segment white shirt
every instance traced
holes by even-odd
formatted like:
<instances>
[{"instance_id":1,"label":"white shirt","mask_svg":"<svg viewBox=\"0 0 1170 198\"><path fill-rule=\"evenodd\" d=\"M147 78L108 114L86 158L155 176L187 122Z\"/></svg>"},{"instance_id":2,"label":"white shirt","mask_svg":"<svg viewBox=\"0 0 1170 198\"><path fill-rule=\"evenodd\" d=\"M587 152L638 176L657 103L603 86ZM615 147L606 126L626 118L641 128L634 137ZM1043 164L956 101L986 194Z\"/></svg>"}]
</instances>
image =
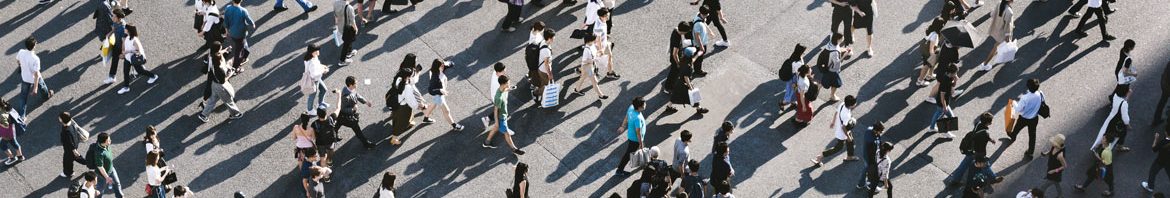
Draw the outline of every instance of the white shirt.
<instances>
[{"instance_id":1,"label":"white shirt","mask_svg":"<svg viewBox=\"0 0 1170 198\"><path fill-rule=\"evenodd\" d=\"M392 190L381 188L379 190L379 198L394 198L395 196Z\"/></svg>"},{"instance_id":2,"label":"white shirt","mask_svg":"<svg viewBox=\"0 0 1170 198\"><path fill-rule=\"evenodd\" d=\"M591 69L593 65L592 64L596 61L597 57L597 53L598 53L596 48L597 47L592 44L587 44L583 47L582 58L581 58L583 66L591 66L587 68L584 69Z\"/></svg>"},{"instance_id":3,"label":"white shirt","mask_svg":"<svg viewBox=\"0 0 1170 198\"><path fill-rule=\"evenodd\" d=\"M146 152L148 153L155 150L156 149L157 149L156 145L155 145L151 143L145 143Z\"/></svg>"},{"instance_id":4,"label":"white shirt","mask_svg":"<svg viewBox=\"0 0 1170 198\"><path fill-rule=\"evenodd\" d=\"M537 31L531 31L529 37L530 35L528 42L526 43L531 43L529 44L542 42L544 41L543 36L543 32Z\"/></svg>"},{"instance_id":5,"label":"white shirt","mask_svg":"<svg viewBox=\"0 0 1170 198\"><path fill-rule=\"evenodd\" d=\"M551 48L541 48L539 52L539 57L538 55L540 61L539 66L540 64L539 69L540 71L545 73L552 74L551 70L544 64L550 64L551 66L551 58L552 54L551 52ZM540 42L543 44L543 41Z\"/></svg>"},{"instance_id":6,"label":"white shirt","mask_svg":"<svg viewBox=\"0 0 1170 198\"><path fill-rule=\"evenodd\" d=\"M1112 99L1113 103L1110 113L1105 120L1103 125L1101 126L1094 142L1090 149L1094 150L1101 145L1103 136L1109 126L1111 121L1118 113L1120 111L1122 121L1128 126L1130 122L1129 109L1129 104L1126 99L1119 96L1115 94Z\"/></svg>"},{"instance_id":7,"label":"white shirt","mask_svg":"<svg viewBox=\"0 0 1170 198\"><path fill-rule=\"evenodd\" d=\"M839 111L838 112L838 116L835 120L834 127L835 137L839 140L845 140L848 138L844 126L852 119L851 110L844 105L846 104L842 104L838 106Z\"/></svg>"},{"instance_id":8,"label":"white shirt","mask_svg":"<svg viewBox=\"0 0 1170 198\"><path fill-rule=\"evenodd\" d=\"M882 156L877 163L879 179L883 181L888 181L891 166L891 162L888 156Z\"/></svg>"},{"instance_id":9,"label":"white shirt","mask_svg":"<svg viewBox=\"0 0 1170 198\"><path fill-rule=\"evenodd\" d=\"M23 82L28 83L37 83L36 78L33 74L39 73L41 69L41 62L39 56L33 52L26 49L21 49L17 54L17 58L20 64L21 70L21 74Z\"/></svg>"},{"instance_id":10,"label":"white shirt","mask_svg":"<svg viewBox=\"0 0 1170 198\"><path fill-rule=\"evenodd\" d=\"M810 82L808 78L803 76L796 79L798 81L796 82L798 91L802 93L805 92L807 92L810 86Z\"/></svg>"},{"instance_id":11,"label":"white shirt","mask_svg":"<svg viewBox=\"0 0 1170 198\"><path fill-rule=\"evenodd\" d=\"M218 8L213 4L207 4L202 1L197 0L195 6L196 6L196 10L198 14L205 14L209 12L217 12Z\"/></svg>"},{"instance_id":12,"label":"white shirt","mask_svg":"<svg viewBox=\"0 0 1170 198\"><path fill-rule=\"evenodd\" d=\"M925 39L933 43L937 43L938 41L939 36L938 36L937 32L931 32L930 35L929 33Z\"/></svg>"},{"instance_id":13,"label":"white shirt","mask_svg":"<svg viewBox=\"0 0 1170 198\"><path fill-rule=\"evenodd\" d=\"M592 24L599 19L599 16L597 15L597 11L601 9L604 5L601 4L600 0L587 0L587 2L585 10L585 19L584 23L587 24Z\"/></svg>"},{"instance_id":14,"label":"white shirt","mask_svg":"<svg viewBox=\"0 0 1170 198\"><path fill-rule=\"evenodd\" d=\"M201 27L202 32L206 32L210 31L213 24L218 23L219 23L220 19L219 17L207 14L205 14L204 18L204 22L202 28ZM206 13L214 13L219 14L219 11L216 9L211 9L206 11L208 12Z\"/></svg>"},{"instance_id":15,"label":"white shirt","mask_svg":"<svg viewBox=\"0 0 1170 198\"><path fill-rule=\"evenodd\" d=\"M163 179L162 174L162 169L159 167L155 166L151 166L147 165L145 169L148 184L152 186L159 186L163 185L161 184Z\"/></svg>"},{"instance_id":16,"label":"white shirt","mask_svg":"<svg viewBox=\"0 0 1170 198\"><path fill-rule=\"evenodd\" d=\"M674 160L673 158L674 167L685 167L685 165L689 159L689 146L680 139L676 139L675 147L674 152Z\"/></svg>"},{"instance_id":17,"label":"white shirt","mask_svg":"<svg viewBox=\"0 0 1170 198\"><path fill-rule=\"evenodd\" d=\"M317 89L317 83L318 83L324 80L322 78L327 69L324 65L320 63L320 62L317 56L307 61L303 61L305 69L302 78L304 82L301 83L301 88L303 92L307 94L316 93Z\"/></svg>"},{"instance_id":18,"label":"white shirt","mask_svg":"<svg viewBox=\"0 0 1170 198\"><path fill-rule=\"evenodd\" d=\"M141 45L139 37L134 37L126 36L123 42L130 45L124 45L123 50L124 55L126 60L130 60L134 54L140 54L145 56L144 50Z\"/></svg>"},{"instance_id":19,"label":"white shirt","mask_svg":"<svg viewBox=\"0 0 1170 198\"><path fill-rule=\"evenodd\" d=\"M499 90L500 86L499 81L498 82L499 76L494 74L491 77L491 79L490 90L488 90L489 98L488 96L489 103L494 103L493 99L495 95L495 93Z\"/></svg>"},{"instance_id":20,"label":"white shirt","mask_svg":"<svg viewBox=\"0 0 1170 198\"><path fill-rule=\"evenodd\" d=\"M1100 8L1102 5L1102 0L1088 0L1087 4L1089 8Z\"/></svg>"},{"instance_id":21,"label":"white shirt","mask_svg":"<svg viewBox=\"0 0 1170 198\"><path fill-rule=\"evenodd\" d=\"M1015 106L1013 107L1015 112L1016 112L1023 118L1030 119L1034 119L1038 114L1040 108L1039 108L1043 101L1042 97L1043 93L1042 91L1038 91L1034 93L1032 92L1020 95L1019 100ZM1024 108L1026 107L1036 107L1034 108Z\"/></svg>"}]
</instances>

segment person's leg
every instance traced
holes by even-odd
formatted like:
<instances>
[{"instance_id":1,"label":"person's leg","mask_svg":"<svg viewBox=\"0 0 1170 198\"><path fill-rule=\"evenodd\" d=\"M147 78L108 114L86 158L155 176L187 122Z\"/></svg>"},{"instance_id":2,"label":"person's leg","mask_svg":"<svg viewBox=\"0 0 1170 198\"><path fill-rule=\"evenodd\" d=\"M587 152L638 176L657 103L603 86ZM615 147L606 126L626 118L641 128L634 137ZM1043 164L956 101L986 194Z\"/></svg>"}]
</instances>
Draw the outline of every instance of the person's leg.
<instances>
[{"instance_id":1,"label":"person's leg","mask_svg":"<svg viewBox=\"0 0 1170 198\"><path fill-rule=\"evenodd\" d=\"M520 8L510 3L506 3L507 5L507 12L504 19L502 25L501 23L501 28L504 29L512 28L514 23L516 23L516 21L519 15Z\"/></svg>"},{"instance_id":2,"label":"person's leg","mask_svg":"<svg viewBox=\"0 0 1170 198\"><path fill-rule=\"evenodd\" d=\"M223 100L223 104L228 107L231 114L231 116L235 116L243 112L239 109L234 101L234 97L235 93L234 88L230 83L226 83L221 86L220 92L221 91L223 96L219 99Z\"/></svg>"},{"instance_id":3,"label":"person's leg","mask_svg":"<svg viewBox=\"0 0 1170 198\"><path fill-rule=\"evenodd\" d=\"M27 105L31 89L32 84L30 83L26 83L22 82L21 84L20 95L17 96L19 109L21 115L23 116L27 116Z\"/></svg>"},{"instance_id":4,"label":"person's leg","mask_svg":"<svg viewBox=\"0 0 1170 198\"><path fill-rule=\"evenodd\" d=\"M621 158L618 165L617 166L617 171L620 172L625 172L625 168L630 159L630 154L635 152L639 149L640 145L638 142L632 141L627 140L627 142L626 151L622 153Z\"/></svg>"},{"instance_id":5,"label":"person's leg","mask_svg":"<svg viewBox=\"0 0 1170 198\"><path fill-rule=\"evenodd\" d=\"M840 24L844 22L844 18L847 18L841 14L834 12L831 17L831 32L834 34L841 34L841 33L838 28L840 27Z\"/></svg>"},{"instance_id":6,"label":"person's leg","mask_svg":"<svg viewBox=\"0 0 1170 198\"><path fill-rule=\"evenodd\" d=\"M1167 100L1170 99L1170 90L1163 89L1157 103L1155 114L1151 125L1155 125L1162 122L1163 121L1162 119L1165 114L1166 104L1167 104Z\"/></svg>"},{"instance_id":7,"label":"person's leg","mask_svg":"<svg viewBox=\"0 0 1170 198\"><path fill-rule=\"evenodd\" d=\"M846 49L850 49L847 47L854 43L853 36L854 38L853 31L853 19L852 14L851 12L849 17L845 17L843 22L844 28L843 26L844 36L844 41L841 46L846 46Z\"/></svg>"},{"instance_id":8,"label":"person's leg","mask_svg":"<svg viewBox=\"0 0 1170 198\"><path fill-rule=\"evenodd\" d=\"M1158 172L1163 170L1164 168L1165 167L1160 165L1156 162L1154 162L1149 169L1147 177L1145 181L1148 185L1144 187L1148 187L1146 188L1153 189L1155 186L1156 180L1157 180L1156 176ZM1168 175L1170 175L1170 172L1167 172Z\"/></svg>"},{"instance_id":9,"label":"person's leg","mask_svg":"<svg viewBox=\"0 0 1170 198\"><path fill-rule=\"evenodd\" d=\"M697 56L693 64L692 64L694 68L694 74L700 76L706 73L703 69L703 63L707 55L705 52L703 55Z\"/></svg>"},{"instance_id":10,"label":"person's leg","mask_svg":"<svg viewBox=\"0 0 1170 198\"><path fill-rule=\"evenodd\" d=\"M157 76L156 74L146 69L145 69L143 64L134 64L133 67L137 72L139 74L144 76L148 76L152 78L156 78Z\"/></svg>"},{"instance_id":11,"label":"person's leg","mask_svg":"<svg viewBox=\"0 0 1170 198\"><path fill-rule=\"evenodd\" d=\"M928 127L928 131L933 131L937 130L936 124L937 122L943 114L944 108L936 105L936 110L932 116L929 123Z\"/></svg>"},{"instance_id":12,"label":"person's leg","mask_svg":"<svg viewBox=\"0 0 1170 198\"><path fill-rule=\"evenodd\" d=\"M1018 117L1014 126L1010 134L1009 135L1009 141L1014 142L1020 133L1026 126L1025 122L1027 122L1026 119L1022 118L1023 117Z\"/></svg>"},{"instance_id":13,"label":"person's leg","mask_svg":"<svg viewBox=\"0 0 1170 198\"><path fill-rule=\"evenodd\" d=\"M1033 153L1035 146L1037 137L1036 136L1036 127L1038 123L1038 116L1037 118L1029 119L1025 119L1023 120L1028 120L1023 124L1027 125L1029 138L1028 145L1025 154L1030 157L1034 152Z\"/></svg>"},{"instance_id":14,"label":"person's leg","mask_svg":"<svg viewBox=\"0 0 1170 198\"><path fill-rule=\"evenodd\" d=\"M315 103L314 102L318 94L316 93L305 94L307 99L306 106L306 113L310 115L316 115L316 111L315 111L317 104Z\"/></svg>"},{"instance_id":15,"label":"person's leg","mask_svg":"<svg viewBox=\"0 0 1170 198\"><path fill-rule=\"evenodd\" d=\"M124 88L129 88L130 84L137 76L131 74L131 70L134 69L134 64L129 61L131 60L125 60L123 68L123 76L124 80L122 84L123 89Z\"/></svg>"},{"instance_id":16,"label":"person's leg","mask_svg":"<svg viewBox=\"0 0 1170 198\"><path fill-rule=\"evenodd\" d=\"M317 90L316 95L318 108L321 108L330 106L327 102L326 98L326 94L327 94L329 89L323 81L318 81L317 84Z\"/></svg>"},{"instance_id":17,"label":"person's leg","mask_svg":"<svg viewBox=\"0 0 1170 198\"><path fill-rule=\"evenodd\" d=\"M1087 13L1082 17L1081 18L1076 27L1075 30L1076 31L1081 34L1085 34L1085 30L1083 28L1084 24L1086 24L1093 12L1094 8L1088 8Z\"/></svg>"},{"instance_id":18,"label":"person's leg","mask_svg":"<svg viewBox=\"0 0 1170 198\"><path fill-rule=\"evenodd\" d=\"M449 107L445 101L443 101L443 102L436 105L440 108L441 108L444 115L451 124L457 124L457 123L453 118L451 115L451 113Z\"/></svg>"},{"instance_id":19,"label":"person's leg","mask_svg":"<svg viewBox=\"0 0 1170 198\"><path fill-rule=\"evenodd\" d=\"M1090 8L1091 10L1090 12L1096 16L1098 20L1098 25L1101 31L1102 36L1104 37L1108 37L1109 35L1107 32L1106 25L1108 21L1108 18L1106 18L1104 9L1100 8L1095 8L1097 9Z\"/></svg>"},{"instance_id":20,"label":"person's leg","mask_svg":"<svg viewBox=\"0 0 1170 198\"><path fill-rule=\"evenodd\" d=\"M209 98L205 101L205 105L203 109L200 113L201 116L206 117L217 107L216 105L219 100L221 92L222 87L218 84L213 83L212 86L212 92Z\"/></svg>"},{"instance_id":21,"label":"person's leg","mask_svg":"<svg viewBox=\"0 0 1170 198\"><path fill-rule=\"evenodd\" d=\"M62 158L62 174L66 176L67 177L71 176L73 172L73 161L74 161L72 152L70 151L65 151Z\"/></svg>"},{"instance_id":22,"label":"person's leg","mask_svg":"<svg viewBox=\"0 0 1170 198\"><path fill-rule=\"evenodd\" d=\"M350 120L352 121L343 121L341 124L346 127L350 128L354 133L356 137L360 140L363 145L368 148L372 148L373 146L372 142L369 141L362 131L359 121L355 120Z\"/></svg>"},{"instance_id":23,"label":"person's leg","mask_svg":"<svg viewBox=\"0 0 1170 198\"><path fill-rule=\"evenodd\" d=\"M597 78L593 75L593 71L590 71L585 74L588 74L588 79L592 84L593 88L599 96L605 96L605 95L602 91L599 86L599 82Z\"/></svg>"},{"instance_id":24,"label":"person's leg","mask_svg":"<svg viewBox=\"0 0 1170 198\"><path fill-rule=\"evenodd\" d=\"M306 0L296 0L296 1L305 11L309 11L314 5ZM374 0L370 0L372 1Z\"/></svg>"},{"instance_id":25,"label":"person's leg","mask_svg":"<svg viewBox=\"0 0 1170 198\"><path fill-rule=\"evenodd\" d=\"M109 68L107 81L112 82L114 81L110 80L115 78L121 61L121 57L120 53L122 50L122 42L118 41L113 45L115 46L110 48L109 62L110 67Z\"/></svg>"},{"instance_id":26,"label":"person's leg","mask_svg":"<svg viewBox=\"0 0 1170 198\"><path fill-rule=\"evenodd\" d=\"M343 32L342 39L342 43L340 47L339 59L337 61L345 63L351 62L348 60L352 53L352 46L356 32L350 27L346 27Z\"/></svg>"},{"instance_id":27,"label":"person's leg","mask_svg":"<svg viewBox=\"0 0 1170 198\"><path fill-rule=\"evenodd\" d=\"M719 33L720 33L721 37L725 42L729 40L728 36L725 30L722 20L720 20L716 13L720 12L721 11L716 11L716 12L708 16L707 23L709 24L713 24L716 28Z\"/></svg>"},{"instance_id":28,"label":"person's leg","mask_svg":"<svg viewBox=\"0 0 1170 198\"><path fill-rule=\"evenodd\" d=\"M505 140L509 147L513 150L519 150L519 149L514 143L512 139L511 135L505 134L503 136Z\"/></svg>"},{"instance_id":29,"label":"person's leg","mask_svg":"<svg viewBox=\"0 0 1170 198\"><path fill-rule=\"evenodd\" d=\"M1066 11L1070 14L1071 14L1079 12L1087 3L1087 0L1078 0Z\"/></svg>"},{"instance_id":30,"label":"person's leg","mask_svg":"<svg viewBox=\"0 0 1170 198\"><path fill-rule=\"evenodd\" d=\"M123 193L119 175L118 174L118 172L116 168L111 168L111 170L109 173L113 180L112 184L115 195L116 198L123 198Z\"/></svg>"},{"instance_id":31,"label":"person's leg","mask_svg":"<svg viewBox=\"0 0 1170 198\"><path fill-rule=\"evenodd\" d=\"M991 62L997 54L998 48L1000 45L1000 43L996 42L998 43L995 43L988 54L988 55L983 62L984 66L985 65L993 64Z\"/></svg>"},{"instance_id":32,"label":"person's leg","mask_svg":"<svg viewBox=\"0 0 1170 198\"><path fill-rule=\"evenodd\" d=\"M833 141L834 145L831 147L824 150L819 157L820 158L826 157L837 153L845 147L846 142L845 140L833 139ZM818 161L823 161L820 159L818 159Z\"/></svg>"},{"instance_id":33,"label":"person's leg","mask_svg":"<svg viewBox=\"0 0 1170 198\"><path fill-rule=\"evenodd\" d=\"M892 196L893 188L892 180L887 179L885 182L886 186L886 190L887 196L888 198L892 198L895 196Z\"/></svg>"},{"instance_id":34,"label":"person's leg","mask_svg":"<svg viewBox=\"0 0 1170 198\"><path fill-rule=\"evenodd\" d=\"M1106 184L1107 184L1108 190L1111 194L1114 190L1114 185L1115 187L1114 178L1115 172L1111 165L1106 165L1106 173L1104 178L1103 179Z\"/></svg>"},{"instance_id":35,"label":"person's leg","mask_svg":"<svg viewBox=\"0 0 1170 198\"><path fill-rule=\"evenodd\" d=\"M855 150L854 141L851 139L846 139L845 142L845 150L848 158L855 158L855 153L854 155Z\"/></svg>"}]
</instances>

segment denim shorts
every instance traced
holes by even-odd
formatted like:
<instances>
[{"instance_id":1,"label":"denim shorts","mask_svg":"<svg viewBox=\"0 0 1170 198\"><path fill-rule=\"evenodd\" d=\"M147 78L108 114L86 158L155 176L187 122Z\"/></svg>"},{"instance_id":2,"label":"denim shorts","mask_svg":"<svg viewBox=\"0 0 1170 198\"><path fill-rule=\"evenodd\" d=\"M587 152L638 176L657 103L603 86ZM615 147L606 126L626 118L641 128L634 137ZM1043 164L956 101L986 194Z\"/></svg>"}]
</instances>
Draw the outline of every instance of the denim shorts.
<instances>
[{"instance_id":1,"label":"denim shorts","mask_svg":"<svg viewBox=\"0 0 1170 198\"><path fill-rule=\"evenodd\" d=\"M22 149L18 142L14 139L3 139L5 140L0 140L0 150L8 150L10 149L18 150Z\"/></svg>"},{"instance_id":2,"label":"denim shorts","mask_svg":"<svg viewBox=\"0 0 1170 198\"><path fill-rule=\"evenodd\" d=\"M441 104L445 104L445 99L444 95L432 95L433 97L433 104L437 105Z\"/></svg>"},{"instance_id":3,"label":"denim shorts","mask_svg":"<svg viewBox=\"0 0 1170 198\"><path fill-rule=\"evenodd\" d=\"M498 122L498 132L499 132L505 135L508 135L508 126L506 120L502 120Z\"/></svg>"}]
</instances>

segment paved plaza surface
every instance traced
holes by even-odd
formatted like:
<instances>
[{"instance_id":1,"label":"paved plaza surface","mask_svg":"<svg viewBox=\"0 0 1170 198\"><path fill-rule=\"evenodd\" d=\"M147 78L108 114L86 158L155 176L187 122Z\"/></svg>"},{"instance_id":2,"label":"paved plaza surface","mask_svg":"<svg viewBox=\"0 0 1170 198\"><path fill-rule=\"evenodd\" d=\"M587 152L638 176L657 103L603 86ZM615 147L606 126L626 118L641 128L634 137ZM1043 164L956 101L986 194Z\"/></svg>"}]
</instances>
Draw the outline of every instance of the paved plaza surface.
<instances>
[{"instance_id":1,"label":"paved plaza surface","mask_svg":"<svg viewBox=\"0 0 1170 198\"><path fill-rule=\"evenodd\" d=\"M360 108L364 130L382 144L366 151L345 128L332 182L325 187L329 197L369 197L375 192L385 170L399 174L398 195L406 197L501 197L512 181L512 166L518 162L530 163L531 194L543 197L600 197L625 190L636 177L614 177L614 169L624 149L624 135L617 131L632 97L648 97L646 144L659 146L668 157L680 130L696 133L691 153L703 161L703 175L710 171L712 138L721 121L735 122L736 130L730 141L736 195L743 197L857 197L865 194L852 188L861 174L861 162L842 162L843 156L830 157L824 167L812 168L810 160L833 138L828 124L836 104L825 104L827 90L814 105L819 112L809 127L797 130L791 121L795 111L778 109L780 86L775 71L796 43L819 47L828 41L830 5L826 0L771 0L723 1L732 47L718 49L706 61L710 76L696 80L710 113L693 117L690 107L665 115L667 97L659 91L666 75L668 34L679 20L689 20L698 10L683 0L618 0L614 18L615 63L623 78L603 81L601 88L612 98L598 101L595 94L563 97L559 108L535 109L522 82L511 98L516 144L528 153L517 158L505 149L484 149L478 145L485 138L479 118L489 114L490 65L499 61L509 65L508 76L518 79L524 75L522 44L529 36L523 30L540 19L559 34L553 46L557 83L575 84L580 41L567 36L582 24L584 4L525 8L523 29L510 34L497 31L506 6L491 0L428 0L395 14L381 16L357 36L355 64L345 67L332 67L325 80L336 89L347 75L372 82L357 89L374 102L374 108ZM272 1L245 0L258 28L249 39L253 53L244 73L230 80L238 88L237 102L245 112L243 119L229 121L222 107L203 124L196 117L204 80L194 50L203 42L190 27L194 1L132 0L135 12L126 19L139 27L149 60L146 68L162 76L154 85L136 81L128 94L116 95L117 86L101 85L108 69L97 60L98 44L92 36L94 7L88 1L62 0L38 7L34 1L0 1L0 46L8 63L13 63L22 38L35 35L49 86L58 93L52 100L30 103L30 133L19 138L29 160L12 167L0 167L1 197L63 197L69 180L57 177L61 170L56 114L69 110L86 129L112 134L115 162L128 197L143 196L145 154L141 140L146 126L156 126L169 164L178 171L179 184L188 185L202 197L225 197L238 190L256 197L292 197L302 195L290 133L292 124L306 104L296 84L303 70L301 58L308 43L323 45L321 62L333 65L338 53L329 36L333 25L332 0L313 0L323 9L306 14L290 1L286 12L272 12ZM1151 121L1161 73L1169 55L1170 11L1153 0L1118 1L1107 25L1118 40L1103 43L1094 22L1086 38L1071 33L1078 20L1062 16L1072 1L1058 0L1043 3L1020 0L1013 5L1017 16L1015 34L1021 46L1017 61L981 73L973 70L991 48L989 41L974 49L963 49L959 88L968 90L954 104L962 123L969 123L976 114L989 111L997 113L991 137L1005 138L1001 116L1004 102L1024 92L1025 78L1041 79L1053 117L1041 121L1037 152L1046 150L1048 136L1067 134L1069 169L1062 184L1068 197L1098 197L1105 186L1097 181L1084 193L1073 193L1072 186L1082 180L1091 163L1088 147L1109 112L1107 97L1114 84L1113 70L1123 39L1134 39L1139 44L1132 54L1139 76L1130 102L1133 127L1128 143L1134 150L1117 156L1117 197L1148 197L1139 187L1153 158ZM857 95L861 101L854 114L861 127L882 120L889 128L885 139L894 143L892 179L899 197L947 197L960 191L941 182L959 163L958 141L943 141L941 135L924 132L935 106L923 102L930 90L913 85L918 59L917 44L930 20L941 10L942 0L898 0L877 2L875 57L863 55L847 61L841 95ZM469 127L461 132L451 132L444 118L405 133L403 146L388 145L389 125L381 96L386 93L392 72L407 53L416 53L424 63L435 58L449 58L458 64L450 70L449 103L457 121ZM1013 145L993 144L994 167L1007 180L995 186L993 197L1005 197L1042 183L1046 159L1023 160L1026 140ZM12 72L3 79L3 98L13 102L18 95L19 73ZM985 33L989 11L997 5L994 0L968 17ZM1161 177L1157 191L1170 192L1168 179ZM864 49L864 37L859 33L856 48ZM959 134L971 130L970 124L962 124ZM15 63L4 68L15 72Z\"/></svg>"}]
</instances>

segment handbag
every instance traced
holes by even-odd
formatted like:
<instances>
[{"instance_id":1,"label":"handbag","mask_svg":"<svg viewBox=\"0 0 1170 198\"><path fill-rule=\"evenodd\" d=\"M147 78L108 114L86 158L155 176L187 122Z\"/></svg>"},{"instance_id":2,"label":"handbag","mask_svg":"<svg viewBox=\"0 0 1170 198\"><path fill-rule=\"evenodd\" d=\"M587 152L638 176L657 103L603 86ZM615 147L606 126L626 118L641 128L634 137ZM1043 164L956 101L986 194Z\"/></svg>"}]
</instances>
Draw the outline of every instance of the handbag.
<instances>
[{"instance_id":1,"label":"handbag","mask_svg":"<svg viewBox=\"0 0 1170 198\"><path fill-rule=\"evenodd\" d=\"M559 104L560 91L561 87L560 84L552 83L545 86L541 102L541 107L553 107Z\"/></svg>"},{"instance_id":2,"label":"handbag","mask_svg":"<svg viewBox=\"0 0 1170 198\"><path fill-rule=\"evenodd\" d=\"M695 104L699 103L702 99L702 97L700 93L700 89L696 88L694 88L688 91L689 101L691 104Z\"/></svg>"},{"instance_id":3,"label":"handbag","mask_svg":"<svg viewBox=\"0 0 1170 198\"><path fill-rule=\"evenodd\" d=\"M997 50L996 57L995 55L994 62L995 64L999 64L1014 61L1017 52L1019 48L1015 41L1006 41L1001 43Z\"/></svg>"},{"instance_id":4,"label":"handbag","mask_svg":"<svg viewBox=\"0 0 1170 198\"><path fill-rule=\"evenodd\" d=\"M161 182L165 185L170 185L178 181L176 173L173 171L167 171L166 175L164 176L164 180Z\"/></svg>"},{"instance_id":5,"label":"handbag","mask_svg":"<svg viewBox=\"0 0 1170 198\"><path fill-rule=\"evenodd\" d=\"M574 29L570 35L570 38L575 39L583 39L586 35L591 34L591 31L589 31L585 29L576 29L575 31ZM503 1L505 0L500 0Z\"/></svg>"},{"instance_id":6,"label":"handbag","mask_svg":"<svg viewBox=\"0 0 1170 198\"><path fill-rule=\"evenodd\" d=\"M136 53L131 56L131 63L137 65L142 65L146 63L147 61L143 55L139 53Z\"/></svg>"},{"instance_id":7,"label":"handbag","mask_svg":"<svg viewBox=\"0 0 1170 198\"><path fill-rule=\"evenodd\" d=\"M1009 99L1004 109L1005 132L1009 135L1012 135L1012 131L1013 133L1015 118L1014 120L1015 114L1014 109L1015 101L1011 99Z\"/></svg>"},{"instance_id":8,"label":"handbag","mask_svg":"<svg viewBox=\"0 0 1170 198\"><path fill-rule=\"evenodd\" d=\"M1044 97L1045 96L1041 95L1041 101L1042 99L1041 105L1038 111L1038 115L1044 118L1048 118L1050 115L1050 108L1043 99Z\"/></svg>"},{"instance_id":9,"label":"handbag","mask_svg":"<svg viewBox=\"0 0 1170 198\"><path fill-rule=\"evenodd\" d=\"M946 117L948 118L943 118L939 119L936 123L936 126L940 132L944 132L957 131L958 129L958 118L956 117Z\"/></svg>"}]
</instances>

